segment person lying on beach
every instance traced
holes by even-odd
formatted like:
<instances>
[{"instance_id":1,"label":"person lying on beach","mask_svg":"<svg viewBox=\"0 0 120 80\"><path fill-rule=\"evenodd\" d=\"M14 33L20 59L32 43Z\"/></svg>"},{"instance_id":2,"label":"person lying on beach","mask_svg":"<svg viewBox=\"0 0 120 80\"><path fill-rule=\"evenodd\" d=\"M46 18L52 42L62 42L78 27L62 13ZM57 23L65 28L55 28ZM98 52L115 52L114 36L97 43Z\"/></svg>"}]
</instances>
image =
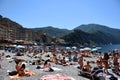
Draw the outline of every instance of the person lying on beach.
<instances>
[{"instance_id":1,"label":"person lying on beach","mask_svg":"<svg viewBox=\"0 0 120 80\"><path fill-rule=\"evenodd\" d=\"M76 65L76 63L74 62L70 62L65 59L65 58L64 56L62 60L60 60L60 64L64 66Z\"/></svg>"},{"instance_id":2,"label":"person lying on beach","mask_svg":"<svg viewBox=\"0 0 120 80\"><path fill-rule=\"evenodd\" d=\"M54 71L51 67L51 63L50 65L49 60L46 60L44 64L44 66L40 67L42 66L37 66L36 70L37 69L45 69L49 71Z\"/></svg>"},{"instance_id":3,"label":"person lying on beach","mask_svg":"<svg viewBox=\"0 0 120 80\"><path fill-rule=\"evenodd\" d=\"M51 66L51 65L48 60L46 60L43 67L41 67L41 69L48 68L52 67Z\"/></svg>"}]
</instances>

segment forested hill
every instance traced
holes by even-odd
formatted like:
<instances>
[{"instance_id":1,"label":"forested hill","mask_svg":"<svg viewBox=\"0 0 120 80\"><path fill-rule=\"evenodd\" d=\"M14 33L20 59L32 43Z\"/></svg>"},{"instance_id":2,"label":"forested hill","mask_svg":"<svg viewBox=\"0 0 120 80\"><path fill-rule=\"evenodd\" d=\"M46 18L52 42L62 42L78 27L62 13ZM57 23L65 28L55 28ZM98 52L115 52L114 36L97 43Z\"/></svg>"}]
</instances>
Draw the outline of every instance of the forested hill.
<instances>
[{"instance_id":1,"label":"forested hill","mask_svg":"<svg viewBox=\"0 0 120 80\"><path fill-rule=\"evenodd\" d=\"M72 30L62 29L57 28L50 26L46 27L38 28L32 28L32 30L34 30L36 32L40 32L41 34L41 32L45 33L50 36L61 37L66 35L72 32Z\"/></svg>"},{"instance_id":2,"label":"forested hill","mask_svg":"<svg viewBox=\"0 0 120 80\"><path fill-rule=\"evenodd\" d=\"M120 29L111 28L107 26L96 24L88 24L86 25L81 25L75 28L75 29L84 31L85 32L89 33L93 33L93 34L99 31L103 33L108 36L111 36L113 38L111 39L115 39L113 40L110 39L112 38L109 39L113 42L110 43L120 43ZM103 35L102 33L101 35ZM103 38L104 38L104 37L103 36Z\"/></svg>"},{"instance_id":3,"label":"forested hill","mask_svg":"<svg viewBox=\"0 0 120 80\"><path fill-rule=\"evenodd\" d=\"M41 35L44 33L45 33L50 37L62 38L68 43L75 44L73 43L86 44L111 44L109 43L116 44L120 44L120 29L117 29L111 28L107 26L96 24L91 24L81 25L77 27L72 30L62 29L57 28L57 25L56 28L51 26L39 28L31 28L33 29L29 28L30 29L26 28L25 28L20 24L16 22L11 20L11 19L4 17L0 15L0 40L5 39L7 39L7 36L12 36L11 37L11 39L16 40L37 40L35 39L39 40ZM10 34L6 35L7 31ZM11 33L11 35L9 31L13 31ZM6 36L4 36L5 34Z\"/></svg>"},{"instance_id":4,"label":"forested hill","mask_svg":"<svg viewBox=\"0 0 120 80\"><path fill-rule=\"evenodd\" d=\"M111 43L115 44L119 43L120 41L119 42L115 39L112 37L115 37L109 34L104 33L100 31L99 31L92 33L87 33L80 30L74 30L74 32L70 33L70 34L63 37L62 38L67 42L70 44L74 44L73 43L75 44L88 45L105 44L110 44Z\"/></svg>"},{"instance_id":5,"label":"forested hill","mask_svg":"<svg viewBox=\"0 0 120 80\"><path fill-rule=\"evenodd\" d=\"M120 33L120 29L111 28L103 25L95 24L89 24L87 25L81 25L75 28L75 29L85 31L83 32L93 33L98 31L102 31L101 32L110 34L114 36L117 36L118 37Z\"/></svg>"}]
</instances>

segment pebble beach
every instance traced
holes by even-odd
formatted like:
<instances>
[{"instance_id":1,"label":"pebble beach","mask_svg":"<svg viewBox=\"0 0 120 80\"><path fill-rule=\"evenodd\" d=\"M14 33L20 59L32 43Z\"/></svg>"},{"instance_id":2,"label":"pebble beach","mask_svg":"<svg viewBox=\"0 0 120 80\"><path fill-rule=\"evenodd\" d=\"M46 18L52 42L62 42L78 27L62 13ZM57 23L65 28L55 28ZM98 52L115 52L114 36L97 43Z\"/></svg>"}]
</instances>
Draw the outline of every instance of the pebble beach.
<instances>
[{"instance_id":1,"label":"pebble beach","mask_svg":"<svg viewBox=\"0 0 120 80\"><path fill-rule=\"evenodd\" d=\"M0 80L41 80L41 76L45 75L54 74L64 74L68 76L73 78L75 80L89 80L89 79L82 76L79 76L78 73L79 70L73 66L75 66L76 65L65 66L61 65L57 65L53 63L51 63L52 66L58 68L62 70L58 70L53 72L45 72L44 70L36 69L36 66L38 65L30 65L29 63L25 64L27 65L27 69L32 71L35 72L35 75L33 76L24 77L15 79L11 79L8 75L7 71L15 71L15 63L12 59L12 57L15 57L21 58L19 55L19 57L14 55L13 53L5 52L2 50L1 49L0 53L4 52L5 54L2 58L2 60L0 61L2 69L0 69ZM6 59L5 57L6 55L10 55L11 57L10 59ZM94 61L95 58L85 58L87 61L87 59L93 61ZM22 58L26 59L27 57L26 56L22 56Z\"/></svg>"}]
</instances>

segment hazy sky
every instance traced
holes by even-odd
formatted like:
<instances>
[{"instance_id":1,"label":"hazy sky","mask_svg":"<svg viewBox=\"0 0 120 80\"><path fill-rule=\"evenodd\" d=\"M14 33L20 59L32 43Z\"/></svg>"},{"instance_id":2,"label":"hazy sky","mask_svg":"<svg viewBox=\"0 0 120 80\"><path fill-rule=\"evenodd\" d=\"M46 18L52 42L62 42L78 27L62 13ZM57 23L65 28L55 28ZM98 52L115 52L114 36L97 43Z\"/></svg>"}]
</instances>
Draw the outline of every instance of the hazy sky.
<instances>
[{"instance_id":1,"label":"hazy sky","mask_svg":"<svg viewBox=\"0 0 120 80\"><path fill-rule=\"evenodd\" d=\"M72 29L82 24L86 24L93 23L105 25L114 28L119 28L120 30L120 0L0 0L0 15L4 16L2 17L7 17L14 21L15 21L23 26L28 28L43 27L48 26L52 26L60 28Z\"/></svg>"}]
</instances>

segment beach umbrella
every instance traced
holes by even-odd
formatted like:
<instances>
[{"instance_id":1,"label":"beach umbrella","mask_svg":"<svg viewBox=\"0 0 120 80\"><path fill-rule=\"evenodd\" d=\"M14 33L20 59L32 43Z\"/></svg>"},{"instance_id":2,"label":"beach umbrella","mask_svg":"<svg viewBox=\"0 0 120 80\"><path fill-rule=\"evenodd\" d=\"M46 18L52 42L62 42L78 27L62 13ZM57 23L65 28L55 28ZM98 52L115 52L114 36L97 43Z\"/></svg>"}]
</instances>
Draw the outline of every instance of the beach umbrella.
<instances>
[{"instance_id":1,"label":"beach umbrella","mask_svg":"<svg viewBox=\"0 0 120 80\"><path fill-rule=\"evenodd\" d=\"M77 49L77 47L75 46L71 47L74 49Z\"/></svg>"},{"instance_id":2,"label":"beach umbrella","mask_svg":"<svg viewBox=\"0 0 120 80\"><path fill-rule=\"evenodd\" d=\"M19 45L15 47L18 49L21 48L25 48L25 46L24 46Z\"/></svg>"},{"instance_id":3,"label":"beach umbrella","mask_svg":"<svg viewBox=\"0 0 120 80\"><path fill-rule=\"evenodd\" d=\"M91 48L87 47L86 48L85 46L84 51L91 51Z\"/></svg>"},{"instance_id":4,"label":"beach umbrella","mask_svg":"<svg viewBox=\"0 0 120 80\"><path fill-rule=\"evenodd\" d=\"M80 51L84 51L84 49L80 49Z\"/></svg>"},{"instance_id":5,"label":"beach umbrella","mask_svg":"<svg viewBox=\"0 0 120 80\"><path fill-rule=\"evenodd\" d=\"M94 48L90 51L97 51L99 49L96 48Z\"/></svg>"},{"instance_id":6,"label":"beach umbrella","mask_svg":"<svg viewBox=\"0 0 120 80\"><path fill-rule=\"evenodd\" d=\"M70 49L70 47L66 47L66 49Z\"/></svg>"},{"instance_id":7,"label":"beach umbrella","mask_svg":"<svg viewBox=\"0 0 120 80\"><path fill-rule=\"evenodd\" d=\"M10 45L10 47L16 47L16 45Z\"/></svg>"}]
</instances>

